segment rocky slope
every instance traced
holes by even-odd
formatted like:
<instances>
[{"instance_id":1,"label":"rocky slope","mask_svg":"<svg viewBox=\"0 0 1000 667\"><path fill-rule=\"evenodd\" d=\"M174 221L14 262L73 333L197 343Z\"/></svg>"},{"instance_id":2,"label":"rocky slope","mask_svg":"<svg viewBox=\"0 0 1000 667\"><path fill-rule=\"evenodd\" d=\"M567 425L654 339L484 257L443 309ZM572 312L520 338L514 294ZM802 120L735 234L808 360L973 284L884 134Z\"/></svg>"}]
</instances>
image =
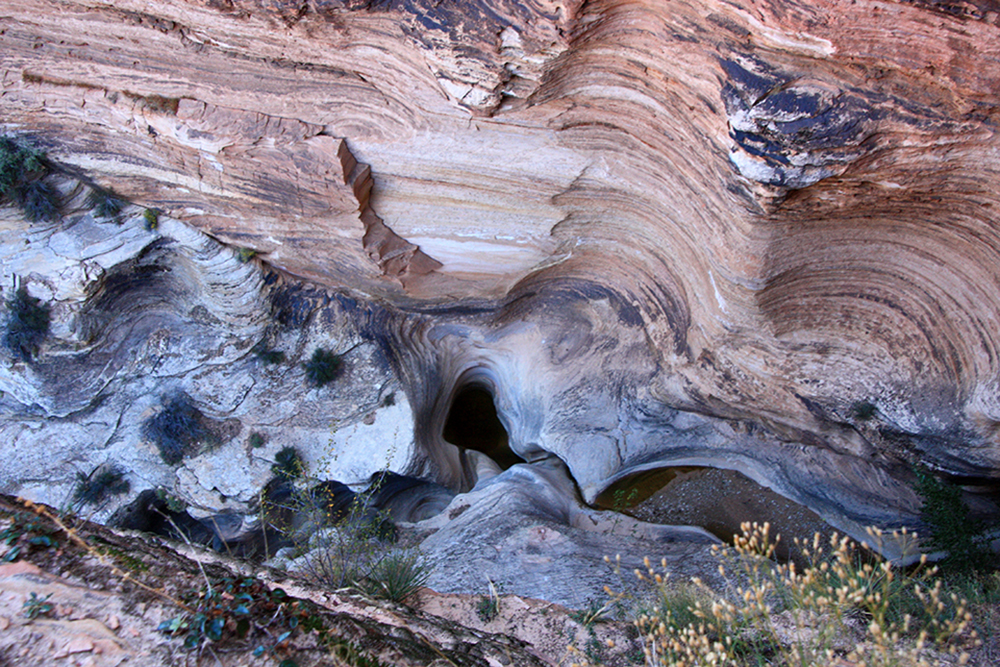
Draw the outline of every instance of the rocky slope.
<instances>
[{"instance_id":1,"label":"rocky slope","mask_svg":"<svg viewBox=\"0 0 1000 667\"><path fill-rule=\"evenodd\" d=\"M0 16L0 119L8 132L28 137L83 177L166 214L159 230L146 231L136 207L122 226L96 221L84 201L88 186L59 175L64 217L51 224L27 224L12 207L0 211L5 299L16 283L53 306L54 328L32 363L3 358L3 488L58 503L72 492L75 477L111 460L131 471L133 488L164 486L206 510L246 509L281 446L296 445L317 477L359 484L385 466L468 492L480 478L466 448L546 464L525 477L550 480L533 497L564 526L605 492L651 470L708 466L738 471L860 538L865 525L919 525L911 466L919 462L975 490L987 512L1000 472L998 381L998 249L1000 30L995 3L880 2L479 2L14 0ZM180 395L197 407L206 437L175 466L161 460L143 425ZM345 354L348 374L333 388L309 388L301 366L320 345ZM481 411L452 408L475 403L477 392L490 395L503 428L492 444L443 436L491 428ZM289 363L268 365L250 353L259 346L286 351ZM214 239L255 250L261 259L246 263ZM265 450L248 446L253 432L266 436ZM514 467L500 481L525 484Z\"/></svg>"}]
</instances>

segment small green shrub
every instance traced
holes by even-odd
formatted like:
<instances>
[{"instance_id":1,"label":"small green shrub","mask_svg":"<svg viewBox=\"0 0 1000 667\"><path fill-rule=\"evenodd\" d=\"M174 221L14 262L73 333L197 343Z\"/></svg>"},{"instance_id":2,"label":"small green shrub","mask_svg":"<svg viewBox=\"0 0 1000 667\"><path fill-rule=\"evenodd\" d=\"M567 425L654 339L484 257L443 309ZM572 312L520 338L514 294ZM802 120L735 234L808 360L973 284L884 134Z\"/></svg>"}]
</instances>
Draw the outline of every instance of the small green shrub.
<instances>
[{"instance_id":1,"label":"small green shrub","mask_svg":"<svg viewBox=\"0 0 1000 667\"><path fill-rule=\"evenodd\" d=\"M57 539L57 531L49 524L42 521L36 515L17 514L10 525L0 533L0 545L6 546L6 550L0 558L0 563L14 562L19 558L27 555L38 549L49 549L58 546Z\"/></svg>"},{"instance_id":2,"label":"small green shrub","mask_svg":"<svg viewBox=\"0 0 1000 667\"><path fill-rule=\"evenodd\" d=\"M43 152L23 145L8 137L0 137L0 198L15 204L20 208L29 222L55 220L59 211L59 196L55 189L42 179L50 172L50 165Z\"/></svg>"},{"instance_id":3,"label":"small green shrub","mask_svg":"<svg viewBox=\"0 0 1000 667\"><path fill-rule=\"evenodd\" d=\"M23 284L15 293L14 297L6 303L10 313L3 339L4 346L20 360L29 362L38 354L40 342L48 335L51 318L51 311L49 306L28 294Z\"/></svg>"},{"instance_id":4,"label":"small green shrub","mask_svg":"<svg viewBox=\"0 0 1000 667\"><path fill-rule=\"evenodd\" d=\"M33 222L54 220L58 217L60 205L58 195L55 189L43 180L35 180L25 184L18 190L15 201L19 205L27 220Z\"/></svg>"},{"instance_id":5,"label":"small green shrub","mask_svg":"<svg viewBox=\"0 0 1000 667\"><path fill-rule=\"evenodd\" d=\"M322 387L340 377L343 371L343 361L341 356L322 348L317 348L314 352L310 361L305 364L306 377L310 383L317 387Z\"/></svg>"},{"instance_id":6,"label":"small green shrub","mask_svg":"<svg viewBox=\"0 0 1000 667\"><path fill-rule=\"evenodd\" d=\"M271 589L260 580L250 577L228 577L223 579L213 579L200 590L189 592L181 597L190 610L160 623L157 630L173 638L182 639L184 647L191 650L201 648L206 644L223 645L258 646L251 652L255 658L268 653L280 653L287 649L287 640L294 635L316 632L321 644L327 640L329 633L315 606L307 601L293 600L280 588Z\"/></svg>"},{"instance_id":7,"label":"small green shrub","mask_svg":"<svg viewBox=\"0 0 1000 667\"><path fill-rule=\"evenodd\" d=\"M362 590L373 590L381 587L373 576L375 569L386 556L386 545L395 540L395 528L384 515L370 508L364 495L353 498L344 512L341 507L329 509L325 506L322 492L308 502L307 507L323 515L325 520L319 522L323 529L311 533L301 546L309 552L305 568L306 575L325 588L334 589L352 588ZM404 570L400 569L394 573L385 572L385 576L397 576L404 580ZM401 594L402 583L392 585L396 593Z\"/></svg>"},{"instance_id":8,"label":"small green shrub","mask_svg":"<svg viewBox=\"0 0 1000 667\"><path fill-rule=\"evenodd\" d=\"M100 188L94 188L88 196L87 203L96 217L107 219L112 221L116 224L121 225L124 221L121 214L126 205L125 201L117 196L113 191Z\"/></svg>"},{"instance_id":9,"label":"small green shrub","mask_svg":"<svg viewBox=\"0 0 1000 667\"><path fill-rule=\"evenodd\" d=\"M258 432L252 432L249 437L248 441L249 445L253 448L262 448L266 444L266 440L264 435Z\"/></svg>"},{"instance_id":10,"label":"small green shrub","mask_svg":"<svg viewBox=\"0 0 1000 667\"><path fill-rule=\"evenodd\" d=\"M37 593L31 591L29 599L24 602L23 607L23 615L29 619L34 619L40 616L49 616L54 610L54 605L46 601L53 596L51 593L43 598L38 598Z\"/></svg>"},{"instance_id":11,"label":"small green shrub","mask_svg":"<svg viewBox=\"0 0 1000 667\"><path fill-rule=\"evenodd\" d=\"M145 229L148 231L153 231L157 229L159 222L159 210L148 208L143 211L143 217Z\"/></svg>"},{"instance_id":12,"label":"small green shrub","mask_svg":"<svg viewBox=\"0 0 1000 667\"><path fill-rule=\"evenodd\" d=\"M11 138L3 135L0 139L0 193L4 198L13 199L17 186L23 181L25 177L36 171L40 171L42 167L41 155L37 152L23 146Z\"/></svg>"},{"instance_id":13,"label":"small green shrub","mask_svg":"<svg viewBox=\"0 0 1000 667\"><path fill-rule=\"evenodd\" d=\"M970 510L963 500L960 487L946 483L924 468L915 469L916 480L914 488L922 499L921 516L931 530L927 544L931 549L945 551L948 555L941 563L942 570L948 572L988 571L996 568L996 558L990 549L985 524L971 517Z\"/></svg>"},{"instance_id":14,"label":"small green shrub","mask_svg":"<svg viewBox=\"0 0 1000 667\"><path fill-rule=\"evenodd\" d=\"M303 476L305 472L305 464L301 457L295 448L291 446L287 446L278 451L275 457L275 462L270 469L276 476L291 480Z\"/></svg>"},{"instance_id":15,"label":"small green shrub","mask_svg":"<svg viewBox=\"0 0 1000 667\"><path fill-rule=\"evenodd\" d=\"M101 466L87 475L80 473L76 474L78 480L73 495L74 501L83 504L97 505L103 502L111 496L127 493L130 489L130 483L124 477L125 473L118 468Z\"/></svg>"},{"instance_id":16,"label":"small green shrub","mask_svg":"<svg viewBox=\"0 0 1000 667\"><path fill-rule=\"evenodd\" d=\"M49 170L48 164L43 152L24 145L7 136L1 136L0 141L0 196L11 201L16 201L19 189L33 179L45 175Z\"/></svg>"},{"instance_id":17,"label":"small green shrub","mask_svg":"<svg viewBox=\"0 0 1000 667\"><path fill-rule=\"evenodd\" d=\"M875 417L878 413L878 408L871 401L858 401L853 403L850 409L850 415L859 421L869 421Z\"/></svg>"},{"instance_id":18,"label":"small green shrub","mask_svg":"<svg viewBox=\"0 0 1000 667\"><path fill-rule=\"evenodd\" d=\"M285 352L278 350L271 349L264 341L260 341L252 350L255 356L267 364L276 364L283 363L286 359Z\"/></svg>"},{"instance_id":19,"label":"small green shrub","mask_svg":"<svg viewBox=\"0 0 1000 667\"><path fill-rule=\"evenodd\" d=\"M417 553L396 551L387 555L375 564L360 585L363 591L375 598L390 600L396 602L403 602L426 584L430 572L422 563Z\"/></svg>"},{"instance_id":20,"label":"small green shrub","mask_svg":"<svg viewBox=\"0 0 1000 667\"><path fill-rule=\"evenodd\" d=\"M215 444L218 440L205 424L205 418L186 395L182 394L169 400L160 412L144 421L142 435L156 444L164 462L170 465L179 464L185 455L190 454L199 443Z\"/></svg>"},{"instance_id":21,"label":"small green shrub","mask_svg":"<svg viewBox=\"0 0 1000 667\"><path fill-rule=\"evenodd\" d=\"M476 611L477 615L482 622L487 623L493 620L499 614L499 599L489 596L482 596L477 604Z\"/></svg>"},{"instance_id":22,"label":"small green shrub","mask_svg":"<svg viewBox=\"0 0 1000 667\"><path fill-rule=\"evenodd\" d=\"M246 263L250 261L257 256L258 252L253 249L248 247L240 247L237 251L237 256L238 260L242 263Z\"/></svg>"},{"instance_id":23,"label":"small green shrub","mask_svg":"<svg viewBox=\"0 0 1000 667\"><path fill-rule=\"evenodd\" d=\"M156 497L164 503L168 511L177 514L187 511L188 506L187 502L180 498L171 494L164 488L156 488Z\"/></svg>"}]
</instances>

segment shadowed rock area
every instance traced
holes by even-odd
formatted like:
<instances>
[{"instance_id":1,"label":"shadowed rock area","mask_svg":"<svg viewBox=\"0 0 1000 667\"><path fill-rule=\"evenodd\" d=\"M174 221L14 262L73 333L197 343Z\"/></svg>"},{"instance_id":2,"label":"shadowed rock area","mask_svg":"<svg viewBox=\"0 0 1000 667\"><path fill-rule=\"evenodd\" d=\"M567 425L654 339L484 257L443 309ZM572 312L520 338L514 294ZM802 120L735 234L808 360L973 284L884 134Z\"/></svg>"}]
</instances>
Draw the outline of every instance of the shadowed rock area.
<instances>
[{"instance_id":1,"label":"shadowed rock area","mask_svg":"<svg viewBox=\"0 0 1000 667\"><path fill-rule=\"evenodd\" d=\"M53 189L59 215L29 216L16 206L0 207L0 264L4 323L18 319L18 291L49 309L49 330L0 356L0 490L63 506L73 503L78 480L109 464L123 471L131 489L88 507L100 521L150 488L186 503L194 521L220 515L249 517L284 448L296 450L310 480L362 489L384 470L448 489L430 502L382 499L420 536L440 587L482 587L483 574L576 605L602 586L596 575L576 590L560 577L556 555L580 565L614 549L659 551L689 561L712 540L701 528L665 528L599 514L589 506L660 470L699 468L733 471L861 540L866 526L923 528L913 481L917 464L963 487L976 514L995 517L1000 471L1000 235L1000 111L1000 14L994 4L824 0L815 3L557 2L277 2L174 0L14 0L0 18L0 123L7 134L47 152L52 171L27 179ZM105 216L95 205L94 192L122 197L122 212ZM480 571L453 570L458 540ZM699 527L712 522L706 511L676 515ZM886 541L883 554L902 559L899 545ZM337 365L317 376L314 359Z\"/></svg>"}]
</instances>

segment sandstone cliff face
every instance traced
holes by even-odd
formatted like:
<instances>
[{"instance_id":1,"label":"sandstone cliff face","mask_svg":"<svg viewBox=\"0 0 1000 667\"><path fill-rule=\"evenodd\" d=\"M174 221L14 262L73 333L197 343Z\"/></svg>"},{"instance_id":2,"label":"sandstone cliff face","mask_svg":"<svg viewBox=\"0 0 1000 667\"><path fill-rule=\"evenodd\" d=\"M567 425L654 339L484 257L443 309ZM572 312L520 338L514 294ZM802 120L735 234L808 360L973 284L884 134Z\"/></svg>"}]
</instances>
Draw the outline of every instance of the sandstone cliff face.
<instances>
[{"instance_id":1,"label":"sandstone cliff face","mask_svg":"<svg viewBox=\"0 0 1000 667\"><path fill-rule=\"evenodd\" d=\"M0 19L1 117L7 130L36 137L54 157L133 199L234 245L254 248L271 267L352 296L323 317L370 342L372 371L406 398L400 447L407 469L465 491L476 481L469 462L441 437L454 399L471 386L491 393L515 454L530 462L554 455L564 460L586 502L620 479L658 467L704 465L740 470L857 536L866 523L914 525L919 502L908 485L915 461L991 490L1000 474L998 203L1000 163L996 93L1000 88L1000 20L996 3L874 2L513 2L479 3L219 0L81 1L15 0ZM99 411L91 394L37 385L39 397L10 394L19 406L38 405L38 418ZM240 325L248 347L263 336L265 321L250 313ZM268 423L295 423L293 398ZM241 293L260 295L266 289L248 274ZM130 346L150 344L152 333L139 327ZM30 260L3 272L31 277ZM147 379L139 394L162 391ZM201 344L191 344L192 372Z\"/></svg>"}]
</instances>

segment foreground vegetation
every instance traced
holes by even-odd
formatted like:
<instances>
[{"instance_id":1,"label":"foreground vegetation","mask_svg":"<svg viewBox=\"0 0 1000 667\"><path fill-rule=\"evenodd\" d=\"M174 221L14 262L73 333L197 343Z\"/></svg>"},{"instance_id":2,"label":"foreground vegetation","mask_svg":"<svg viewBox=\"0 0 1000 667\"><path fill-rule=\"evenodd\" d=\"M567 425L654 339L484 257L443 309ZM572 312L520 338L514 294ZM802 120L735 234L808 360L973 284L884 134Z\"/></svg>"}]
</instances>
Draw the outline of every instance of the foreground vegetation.
<instances>
[{"instance_id":1,"label":"foreground vegetation","mask_svg":"<svg viewBox=\"0 0 1000 667\"><path fill-rule=\"evenodd\" d=\"M641 592L612 594L612 604L633 621L641 637L644 664L654 667L781 665L786 666L868 666L929 667L933 665L964 665L982 641L970 609L972 603L1000 603L1000 574L970 571L945 577L923 557L913 568L900 568L876 557L872 551L836 534L827 543L817 534L810 543L796 542L804 561L780 563L773 560L778 537L771 538L769 524L744 524L733 545L714 549L724 586L712 588L696 578L688 582L673 582L664 566L658 568L646 559L646 570L633 572L640 586L624 586ZM914 538L904 533L887 536L872 528L868 533L873 543L888 537L905 540ZM599 664L587 659L582 664Z\"/></svg>"}]
</instances>

